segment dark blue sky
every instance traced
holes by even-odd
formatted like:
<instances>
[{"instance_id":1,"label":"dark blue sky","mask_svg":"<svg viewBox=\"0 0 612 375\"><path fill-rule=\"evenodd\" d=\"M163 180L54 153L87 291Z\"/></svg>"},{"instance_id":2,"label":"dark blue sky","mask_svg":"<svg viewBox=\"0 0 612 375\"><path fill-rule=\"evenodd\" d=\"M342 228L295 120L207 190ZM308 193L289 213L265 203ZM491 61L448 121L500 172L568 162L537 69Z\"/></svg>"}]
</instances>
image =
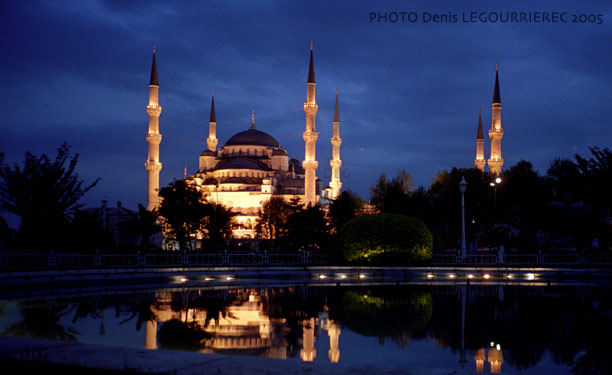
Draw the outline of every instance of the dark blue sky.
<instances>
[{"instance_id":1,"label":"dark blue sky","mask_svg":"<svg viewBox=\"0 0 612 375\"><path fill-rule=\"evenodd\" d=\"M247 129L254 108L257 128L274 135L289 152L302 161L305 118L301 103L305 100L310 39L314 41L318 112L317 116L319 177L328 184L334 92L339 89L344 186L367 198L368 188L382 172L392 175L402 168L412 173L419 185L427 186L438 170L473 166L478 110L482 106L485 131L490 127L490 111L496 63L499 59L505 169L522 159L530 160L542 174L554 158L588 154L588 146L612 147L611 101L612 71L612 4L605 1L511 1L432 2L348 1L86 1L58 2L13 1L0 4L0 149L6 152L5 163L21 163L25 152L53 154L64 140L81 156L78 171L87 182L101 176L101 182L83 200L89 205L98 205L102 198L134 208L138 202L146 203L146 157L147 105L152 43L156 42L162 112L160 130L164 137L161 146L161 186L182 177L185 164L191 174L197 169L199 153L205 148L211 91L214 87L220 147L235 132ZM463 13L478 12L566 12L567 23L462 23ZM370 12L415 12L419 19L414 23L370 22ZM457 15L457 22L440 23L424 22L423 13ZM572 14L602 15L602 23L572 23ZM485 153L488 158L489 141L485 140Z\"/></svg>"}]
</instances>

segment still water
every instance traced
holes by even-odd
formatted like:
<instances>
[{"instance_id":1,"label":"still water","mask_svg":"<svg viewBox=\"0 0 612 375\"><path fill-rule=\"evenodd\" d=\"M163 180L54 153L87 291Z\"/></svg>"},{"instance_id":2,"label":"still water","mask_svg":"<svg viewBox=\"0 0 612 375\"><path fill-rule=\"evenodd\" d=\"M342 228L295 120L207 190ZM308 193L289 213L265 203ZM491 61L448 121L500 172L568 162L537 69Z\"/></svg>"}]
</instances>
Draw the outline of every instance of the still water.
<instances>
[{"instance_id":1,"label":"still water","mask_svg":"<svg viewBox=\"0 0 612 375\"><path fill-rule=\"evenodd\" d=\"M408 368L457 369L476 374L498 373L507 374L569 374L612 373L612 287L577 286L457 285L344 286L302 285L275 287L252 287L235 285L222 287L203 286L132 291L119 291L47 296L0 300L0 334L27 337L162 350L178 350L276 358L280 360L347 364L363 366L396 365Z\"/></svg>"}]
</instances>

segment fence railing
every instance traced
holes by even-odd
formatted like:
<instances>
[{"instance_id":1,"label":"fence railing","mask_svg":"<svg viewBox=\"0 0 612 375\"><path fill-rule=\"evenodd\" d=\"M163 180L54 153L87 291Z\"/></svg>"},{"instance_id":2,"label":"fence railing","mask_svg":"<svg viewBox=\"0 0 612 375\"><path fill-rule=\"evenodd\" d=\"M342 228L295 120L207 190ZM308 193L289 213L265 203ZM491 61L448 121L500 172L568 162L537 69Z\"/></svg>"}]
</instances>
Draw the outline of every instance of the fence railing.
<instances>
[{"instance_id":1,"label":"fence railing","mask_svg":"<svg viewBox=\"0 0 612 375\"><path fill-rule=\"evenodd\" d=\"M562 254L504 254L500 257L495 254L486 254L466 255L463 260L460 255L448 254L433 254L432 259L432 264L437 265L448 265L452 264L459 265L500 265L523 266L533 265L554 266L576 265L593 266L612 265L612 254L586 254L588 255L560 253Z\"/></svg>"},{"instance_id":2,"label":"fence railing","mask_svg":"<svg viewBox=\"0 0 612 375\"><path fill-rule=\"evenodd\" d=\"M242 266L269 265L273 266L306 265L329 265L329 254L269 254L265 253L245 254L189 254L185 255L173 253L165 254L127 255L95 255L61 254L53 255L20 253L22 254L6 254L0 257L0 267L7 268L23 268L27 269L48 268L70 269L75 268L127 268L150 267L173 267L222 266Z\"/></svg>"},{"instance_id":3,"label":"fence railing","mask_svg":"<svg viewBox=\"0 0 612 375\"><path fill-rule=\"evenodd\" d=\"M113 268L165 267L232 266L289 266L330 265L330 259L328 254L315 253L293 254L269 254L265 253L245 254L189 254L185 255L174 253L165 254L127 255L95 255L63 254L50 255L46 254L9 254L0 255L0 267L7 269L68 269ZM542 266L569 266L573 265L594 266L612 266L612 254L588 254L584 255L563 253L564 254L502 254L501 257L495 254L485 254L467 255L463 260L459 254L432 254L432 265L475 265Z\"/></svg>"}]
</instances>

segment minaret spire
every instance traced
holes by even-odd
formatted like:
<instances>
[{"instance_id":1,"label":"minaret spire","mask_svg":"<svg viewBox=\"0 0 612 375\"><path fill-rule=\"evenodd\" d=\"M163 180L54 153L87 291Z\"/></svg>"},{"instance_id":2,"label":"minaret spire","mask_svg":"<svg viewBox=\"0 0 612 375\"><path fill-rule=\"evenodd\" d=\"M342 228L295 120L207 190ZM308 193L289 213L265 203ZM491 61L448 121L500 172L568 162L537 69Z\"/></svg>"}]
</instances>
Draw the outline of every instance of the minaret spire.
<instances>
[{"instance_id":1,"label":"minaret spire","mask_svg":"<svg viewBox=\"0 0 612 375\"><path fill-rule=\"evenodd\" d=\"M478 128L477 132L476 145L476 157L474 161L475 167L479 169L484 172L486 161L484 157L484 141L482 123L481 112L481 108L479 108Z\"/></svg>"},{"instance_id":2,"label":"minaret spire","mask_svg":"<svg viewBox=\"0 0 612 375\"><path fill-rule=\"evenodd\" d=\"M340 192L342 185L340 174L340 168L342 164L340 157L340 147L342 140L340 137L340 125L338 103L338 90L336 89L335 107L334 111L333 128L333 135L331 139L332 149L332 159L330 160L330 164L332 172L330 186L332 190L330 199L336 199Z\"/></svg>"},{"instance_id":3,"label":"minaret spire","mask_svg":"<svg viewBox=\"0 0 612 375\"><path fill-rule=\"evenodd\" d=\"M156 60L156 51L155 42L153 45L153 53L152 66L150 80L150 85L152 85L159 86L159 82L158 78Z\"/></svg>"},{"instance_id":4,"label":"minaret spire","mask_svg":"<svg viewBox=\"0 0 612 375\"><path fill-rule=\"evenodd\" d=\"M148 132L146 136L146 140L148 144L148 157L145 166L148 173L148 178L147 209L152 210L158 208L160 204L160 199L158 195L159 189L159 174L163 164L159 160L159 145L163 137L159 132L159 118L163 108L159 104L159 84L156 61L156 51L154 43L153 48L153 56L150 82L149 87L149 103L146 108L149 120Z\"/></svg>"},{"instance_id":5,"label":"minaret spire","mask_svg":"<svg viewBox=\"0 0 612 375\"><path fill-rule=\"evenodd\" d=\"M306 128L303 134L303 138L305 142L305 158L302 164L305 171L304 186L304 203L314 205L318 203L316 181L317 180L316 171L318 167L318 163L316 159L316 143L318 136L315 125L315 117L319 107L316 103L316 93L315 89L316 85L314 71L314 62L312 44L311 40L310 60L307 84L307 95L306 102L303 103L304 110L306 117Z\"/></svg>"},{"instance_id":6,"label":"minaret spire","mask_svg":"<svg viewBox=\"0 0 612 375\"><path fill-rule=\"evenodd\" d=\"M313 54L313 44L311 39L310 50L310 60L309 67L308 78L307 83L315 83L314 61Z\"/></svg>"},{"instance_id":7,"label":"minaret spire","mask_svg":"<svg viewBox=\"0 0 612 375\"><path fill-rule=\"evenodd\" d=\"M491 175L500 175L504 160L503 162L501 147L501 142L504 132L501 125L501 98L499 84L499 77L498 75L499 65L497 62L496 67L496 71L493 97L492 104L492 123L491 128L489 131L489 137L491 141L491 147L490 149L491 155L488 163Z\"/></svg>"},{"instance_id":8,"label":"minaret spire","mask_svg":"<svg viewBox=\"0 0 612 375\"><path fill-rule=\"evenodd\" d=\"M215 152L218 143L218 139L216 137L216 115L215 111L214 92L213 88L212 94L210 114L209 125L209 133L207 141L208 150Z\"/></svg>"}]
</instances>

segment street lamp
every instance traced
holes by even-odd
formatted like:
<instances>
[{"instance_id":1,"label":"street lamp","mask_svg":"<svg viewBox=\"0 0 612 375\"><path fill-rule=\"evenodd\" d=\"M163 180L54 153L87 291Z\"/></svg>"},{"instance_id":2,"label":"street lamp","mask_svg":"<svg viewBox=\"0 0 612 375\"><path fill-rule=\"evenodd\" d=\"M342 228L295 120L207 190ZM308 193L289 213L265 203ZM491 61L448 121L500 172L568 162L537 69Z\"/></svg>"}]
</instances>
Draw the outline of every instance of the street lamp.
<instances>
[{"instance_id":1,"label":"street lamp","mask_svg":"<svg viewBox=\"0 0 612 375\"><path fill-rule=\"evenodd\" d=\"M496 186L502 182L502 180L500 177L496 177L490 184L491 187L494 187L494 217L495 223L496 225L497 217L497 213L496 194Z\"/></svg>"},{"instance_id":2,"label":"street lamp","mask_svg":"<svg viewBox=\"0 0 612 375\"><path fill-rule=\"evenodd\" d=\"M466 257L466 249L465 226L465 215L464 198L464 194L467 188L467 183L462 175L462 179L459 185L461 196L461 207L462 223L462 227L461 250L461 259L463 263Z\"/></svg>"}]
</instances>

